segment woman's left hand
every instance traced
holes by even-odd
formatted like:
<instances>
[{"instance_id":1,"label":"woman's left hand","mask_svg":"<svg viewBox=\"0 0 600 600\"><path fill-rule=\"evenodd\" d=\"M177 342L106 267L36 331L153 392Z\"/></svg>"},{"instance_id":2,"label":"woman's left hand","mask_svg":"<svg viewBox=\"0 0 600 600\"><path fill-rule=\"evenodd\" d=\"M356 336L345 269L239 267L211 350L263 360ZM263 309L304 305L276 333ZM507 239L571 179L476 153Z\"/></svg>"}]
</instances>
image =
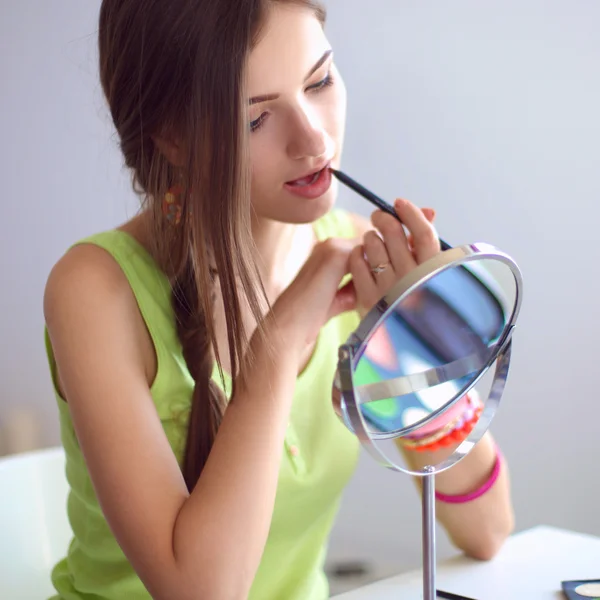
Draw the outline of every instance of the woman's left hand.
<instances>
[{"instance_id":1,"label":"woman's left hand","mask_svg":"<svg viewBox=\"0 0 600 600\"><path fill-rule=\"evenodd\" d=\"M357 296L358 308L361 318L392 288L394 284L418 265L431 258L440 252L440 242L433 224L435 213L434 209L425 208L421 209L405 199L397 199L394 205L400 221L391 215L379 210L373 213L371 221L376 230L367 231L363 238L363 244L356 247L350 257L350 268ZM407 236L402 223L408 231Z\"/></svg>"}]
</instances>

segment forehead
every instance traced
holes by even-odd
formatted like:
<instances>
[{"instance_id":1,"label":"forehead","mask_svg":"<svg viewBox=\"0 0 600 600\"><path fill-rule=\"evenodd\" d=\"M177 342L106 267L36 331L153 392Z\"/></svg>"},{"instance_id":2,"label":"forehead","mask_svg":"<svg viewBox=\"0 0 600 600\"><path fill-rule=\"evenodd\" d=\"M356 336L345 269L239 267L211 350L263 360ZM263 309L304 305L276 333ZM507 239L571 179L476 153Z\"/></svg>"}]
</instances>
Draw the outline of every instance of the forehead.
<instances>
[{"instance_id":1,"label":"forehead","mask_svg":"<svg viewBox=\"0 0 600 600\"><path fill-rule=\"evenodd\" d=\"M267 21L263 29L261 38L250 54L248 64L248 76L249 96L283 92L287 86L298 86L313 66L330 46L321 24L312 10L292 4L275 4L269 12Z\"/></svg>"}]
</instances>

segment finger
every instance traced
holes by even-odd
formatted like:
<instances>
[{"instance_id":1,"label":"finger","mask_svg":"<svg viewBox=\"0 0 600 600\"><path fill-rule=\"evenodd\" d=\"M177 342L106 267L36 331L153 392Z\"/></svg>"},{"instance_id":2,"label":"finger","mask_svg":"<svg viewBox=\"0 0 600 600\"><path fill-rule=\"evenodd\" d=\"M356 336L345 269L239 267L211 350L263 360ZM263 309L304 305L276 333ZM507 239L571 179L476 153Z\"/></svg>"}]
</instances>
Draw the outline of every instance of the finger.
<instances>
[{"instance_id":1,"label":"finger","mask_svg":"<svg viewBox=\"0 0 600 600\"><path fill-rule=\"evenodd\" d=\"M330 281L330 285L338 286L340 281L348 271L348 259L352 250L356 244L353 244L351 240L340 238L330 238L316 243L309 258L303 266L308 272L311 278L318 274L318 276Z\"/></svg>"},{"instance_id":2,"label":"finger","mask_svg":"<svg viewBox=\"0 0 600 600\"><path fill-rule=\"evenodd\" d=\"M431 223L435 220L436 212L434 209L430 208L422 208L421 210L423 214L430 223Z\"/></svg>"},{"instance_id":3,"label":"finger","mask_svg":"<svg viewBox=\"0 0 600 600\"><path fill-rule=\"evenodd\" d=\"M368 264L371 268L371 273L373 278L381 290L388 290L398 279L393 266L385 244L381 237L374 231L370 231L365 234L364 239L365 256ZM377 273L373 273L374 268L382 268L383 270Z\"/></svg>"},{"instance_id":4,"label":"finger","mask_svg":"<svg viewBox=\"0 0 600 600\"><path fill-rule=\"evenodd\" d=\"M397 199L394 206L400 219L411 233L413 242L413 251L417 261L419 264L434 256L440 252L440 245L438 237L434 227L427 219L421 210L409 201L402 199Z\"/></svg>"},{"instance_id":5,"label":"finger","mask_svg":"<svg viewBox=\"0 0 600 600\"><path fill-rule=\"evenodd\" d=\"M382 211L375 211L371 218L373 224L381 233L397 278L401 277L414 268L416 264L412 255L404 229L401 222L393 216Z\"/></svg>"},{"instance_id":6,"label":"finger","mask_svg":"<svg viewBox=\"0 0 600 600\"><path fill-rule=\"evenodd\" d=\"M380 298L378 287L374 280L369 267L364 257L364 247L361 244L353 249L350 255L349 262L349 268L354 285L356 296L356 300L359 307L366 311L370 310Z\"/></svg>"},{"instance_id":7,"label":"finger","mask_svg":"<svg viewBox=\"0 0 600 600\"><path fill-rule=\"evenodd\" d=\"M349 271L349 257L353 247L352 242L348 240L331 238L315 245L312 252L290 285L283 291L274 304L272 310L276 321L285 326L291 323L303 329L307 342L315 339L320 329L327 321L330 314L337 314L344 311L345 306L352 305L353 299L348 289L340 293L340 284Z\"/></svg>"},{"instance_id":8,"label":"finger","mask_svg":"<svg viewBox=\"0 0 600 600\"><path fill-rule=\"evenodd\" d=\"M422 208L421 210L426 218L431 224L435 220L436 212L433 208ZM414 245L414 239L413 235L409 233L407 237L409 245L412 248Z\"/></svg>"},{"instance_id":9,"label":"finger","mask_svg":"<svg viewBox=\"0 0 600 600\"><path fill-rule=\"evenodd\" d=\"M350 240L330 238L316 244L309 257L300 270L294 280L282 294L282 302L288 296L305 295L310 298L311 293L317 294L330 303L333 299L345 275L349 273L348 259L354 246Z\"/></svg>"},{"instance_id":10,"label":"finger","mask_svg":"<svg viewBox=\"0 0 600 600\"><path fill-rule=\"evenodd\" d=\"M356 310L357 306L357 297L354 282L350 281L338 290L329 309L329 313L327 317L327 321L345 312Z\"/></svg>"}]
</instances>

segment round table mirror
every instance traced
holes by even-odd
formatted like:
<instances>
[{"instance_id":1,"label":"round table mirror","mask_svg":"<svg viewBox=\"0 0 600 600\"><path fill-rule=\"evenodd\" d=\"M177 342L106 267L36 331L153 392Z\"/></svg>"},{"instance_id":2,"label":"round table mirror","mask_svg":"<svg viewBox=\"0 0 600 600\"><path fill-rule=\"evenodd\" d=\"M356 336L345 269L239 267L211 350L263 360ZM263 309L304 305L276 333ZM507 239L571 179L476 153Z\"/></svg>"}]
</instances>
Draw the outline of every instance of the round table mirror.
<instances>
[{"instance_id":1,"label":"round table mirror","mask_svg":"<svg viewBox=\"0 0 600 600\"><path fill-rule=\"evenodd\" d=\"M357 329L339 350L339 361L333 391L333 408L348 428L355 433L369 453L386 467L423 478L423 596L425 600L434 600L435 594L435 474L451 467L467 455L488 429L498 407L507 378L513 334L522 299L522 278L518 266L508 255L488 244L472 244L449 249L422 264L401 280L364 318ZM413 469L403 461L397 445L436 458L422 468Z\"/></svg>"}]
</instances>

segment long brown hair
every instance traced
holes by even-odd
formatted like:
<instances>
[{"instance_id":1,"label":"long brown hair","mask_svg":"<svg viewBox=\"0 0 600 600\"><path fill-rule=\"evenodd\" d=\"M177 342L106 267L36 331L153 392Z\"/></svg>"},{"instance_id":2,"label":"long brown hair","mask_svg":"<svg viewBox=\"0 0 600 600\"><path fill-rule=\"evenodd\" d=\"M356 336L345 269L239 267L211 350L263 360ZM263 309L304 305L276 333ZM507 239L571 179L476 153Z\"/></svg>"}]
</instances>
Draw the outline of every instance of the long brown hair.
<instances>
[{"instance_id":1,"label":"long brown hair","mask_svg":"<svg viewBox=\"0 0 600 600\"><path fill-rule=\"evenodd\" d=\"M144 208L151 217L154 258L171 279L178 332L188 369L195 382L182 470L188 488L191 492L206 462L225 411L226 399L212 378L215 357L222 374L213 317L217 277L225 312L231 374L237 373L248 340L241 317L242 302L247 302L257 322L261 319L261 285L253 259L254 253L250 223L250 181L245 80L247 56L257 41L272 3L290 3L310 8L323 24L325 19L324 7L311 0L103 0L100 12L99 33L100 76L127 167L132 171L134 189L143 197ZM180 185L181 221L176 227L169 223L162 212L163 197L174 184ZM186 160L184 165L172 165L154 142L161 137L176 139Z\"/></svg>"}]
</instances>

